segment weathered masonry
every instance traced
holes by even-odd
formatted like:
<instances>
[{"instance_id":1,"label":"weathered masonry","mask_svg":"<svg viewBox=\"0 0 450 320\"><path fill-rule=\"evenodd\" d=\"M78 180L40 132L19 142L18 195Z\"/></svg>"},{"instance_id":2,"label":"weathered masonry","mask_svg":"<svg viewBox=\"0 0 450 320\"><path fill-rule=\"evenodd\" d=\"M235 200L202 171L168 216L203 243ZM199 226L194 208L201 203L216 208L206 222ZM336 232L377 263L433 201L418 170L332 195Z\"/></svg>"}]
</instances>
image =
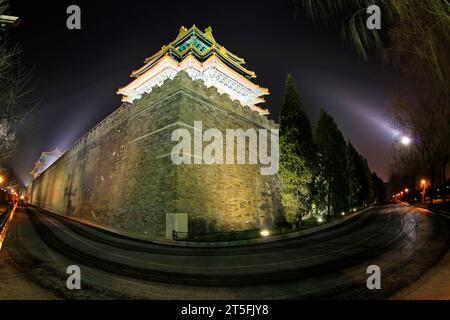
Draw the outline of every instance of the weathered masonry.
<instances>
[{"instance_id":1,"label":"weathered masonry","mask_svg":"<svg viewBox=\"0 0 450 320\"><path fill-rule=\"evenodd\" d=\"M243 67L244 61L231 53L214 40L210 27L203 32L194 26L189 29L181 28L177 38L147 60L142 68L132 74L136 79L118 92L123 95L123 105L80 139L55 162L32 182L29 201L39 206L68 216L87 221L134 236L152 239L162 239L166 237L166 224L170 224L169 229L186 230L182 220L176 221L177 217L187 217L187 229L196 232L226 231L268 227L283 220L277 175L266 176L260 175L260 165L239 164L189 165L173 165L170 154L175 142L171 142L171 133L178 128L192 128L194 121L202 121L204 128L231 129L273 129L277 125L266 118L267 111L256 106L268 92L249 81L256 75Z\"/></svg>"}]
</instances>

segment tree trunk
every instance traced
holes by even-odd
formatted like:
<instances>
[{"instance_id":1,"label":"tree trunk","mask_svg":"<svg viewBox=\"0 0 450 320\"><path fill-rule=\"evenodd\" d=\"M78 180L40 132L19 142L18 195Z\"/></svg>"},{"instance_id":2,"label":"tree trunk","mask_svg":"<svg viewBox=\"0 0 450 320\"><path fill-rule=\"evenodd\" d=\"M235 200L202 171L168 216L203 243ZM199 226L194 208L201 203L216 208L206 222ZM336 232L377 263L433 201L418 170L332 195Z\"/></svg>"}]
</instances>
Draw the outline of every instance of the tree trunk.
<instances>
[{"instance_id":1,"label":"tree trunk","mask_svg":"<svg viewBox=\"0 0 450 320\"><path fill-rule=\"evenodd\" d=\"M413 183L411 183L409 187L409 191L410 189L408 196L409 201L407 202L411 203L414 203L415 193L415 184Z\"/></svg>"},{"instance_id":2,"label":"tree trunk","mask_svg":"<svg viewBox=\"0 0 450 320\"><path fill-rule=\"evenodd\" d=\"M327 214L329 218L331 215L331 177L329 177L328 180L328 193Z\"/></svg>"},{"instance_id":3,"label":"tree trunk","mask_svg":"<svg viewBox=\"0 0 450 320\"><path fill-rule=\"evenodd\" d=\"M435 165L434 162L431 166L430 171L430 182L429 201L429 205L432 206L433 204L434 191L435 175Z\"/></svg>"},{"instance_id":4,"label":"tree trunk","mask_svg":"<svg viewBox=\"0 0 450 320\"><path fill-rule=\"evenodd\" d=\"M443 161L442 164L442 185L441 185L443 201L445 204L447 201L447 182L446 173L447 161Z\"/></svg>"}]
</instances>

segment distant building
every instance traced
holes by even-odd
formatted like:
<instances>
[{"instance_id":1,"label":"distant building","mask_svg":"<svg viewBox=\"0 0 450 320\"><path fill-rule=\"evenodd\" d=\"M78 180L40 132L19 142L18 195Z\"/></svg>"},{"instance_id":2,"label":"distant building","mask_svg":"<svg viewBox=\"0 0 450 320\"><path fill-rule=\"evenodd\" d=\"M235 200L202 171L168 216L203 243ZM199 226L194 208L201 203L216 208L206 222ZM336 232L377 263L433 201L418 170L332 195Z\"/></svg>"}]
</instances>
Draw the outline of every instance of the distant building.
<instances>
[{"instance_id":1,"label":"distant building","mask_svg":"<svg viewBox=\"0 0 450 320\"><path fill-rule=\"evenodd\" d=\"M32 174L34 179L35 179L44 171L58 159L63 153L57 148L55 148L55 150L48 152L42 152L41 156L39 158L35 163L34 167L30 174Z\"/></svg>"}]
</instances>

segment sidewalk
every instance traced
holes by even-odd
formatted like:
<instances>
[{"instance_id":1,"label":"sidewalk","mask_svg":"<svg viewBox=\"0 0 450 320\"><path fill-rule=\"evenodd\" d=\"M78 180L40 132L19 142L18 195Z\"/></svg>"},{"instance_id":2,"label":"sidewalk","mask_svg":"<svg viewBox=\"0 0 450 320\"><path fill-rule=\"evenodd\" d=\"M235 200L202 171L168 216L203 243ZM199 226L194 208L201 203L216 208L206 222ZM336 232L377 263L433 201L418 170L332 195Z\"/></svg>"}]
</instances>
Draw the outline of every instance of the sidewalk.
<instances>
[{"instance_id":1,"label":"sidewalk","mask_svg":"<svg viewBox=\"0 0 450 320\"><path fill-rule=\"evenodd\" d=\"M396 300L450 300L450 249L439 263L422 276L415 282L411 285L401 290L389 299Z\"/></svg>"},{"instance_id":2,"label":"sidewalk","mask_svg":"<svg viewBox=\"0 0 450 320\"><path fill-rule=\"evenodd\" d=\"M450 204L446 203L443 205L442 206L442 202L440 206L436 205L431 206L428 204L424 204L424 205L417 203L413 203L405 202L408 203L414 206L432 211L441 215L447 218L450 218L450 214L449 205Z\"/></svg>"},{"instance_id":3,"label":"sidewalk","mask_svg":"<svg viewBox=\"0 0 450 320\"><path fill-rule=\"evenodd\" d=\"M450 251L449 249L442 259L431 269L423 275L415 282L411 285L401 290L389 299L396 300L450 300ZM438 213L446 218L450 218L450 214L446 212L427 207L428 206L414 205L416 206L425 209L429 211Z\"/></svg>"},{"instance_id":4,"label":"sidewalk","mask_svg":"<svg viewBox=\"0 0 450 320\"><path fill-rule=\"evenodd\" d=\"M55 295L47 290L43 289L25 277L25 275L16 269L14 265L15 263L10 256L6 248L1 249L1 241L4 240L0 238L0 300L32 299L59 299ZM4 241L10 243L16 240L15 236L18 235L10 233ZM14 231L14 219L12 222L12 229L9 231Z\"/></svg>"},{"instance_id":5,"label":"sidewalk","mask_svg":"<svg viewBox=\"0 0 450 320\"><path fill-rule=\"evenodd\" d=\"M40 287L24 277L13 265L13 263L6 252L6 250L0 250L0 277L1 281L0 296L0 300L47 300L60 299L47 290L40 288Z\"/></svg>"}]
</instances>

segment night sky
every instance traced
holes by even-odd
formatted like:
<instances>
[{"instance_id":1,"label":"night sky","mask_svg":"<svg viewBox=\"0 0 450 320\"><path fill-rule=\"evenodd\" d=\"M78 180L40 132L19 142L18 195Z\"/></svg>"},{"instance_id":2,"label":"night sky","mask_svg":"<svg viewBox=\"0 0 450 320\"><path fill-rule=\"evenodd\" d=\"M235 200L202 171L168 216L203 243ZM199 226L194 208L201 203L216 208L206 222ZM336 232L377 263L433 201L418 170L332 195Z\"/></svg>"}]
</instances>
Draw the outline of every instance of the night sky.
<instances>
[{"instance_id":1,"label":"night sky","mask_svg":"<svg viewBox=\"0 0 450 320\"><path fill-rule=\"evenodd\" d=\"M272 91L263 107L270 110L272 118L278 120L285 78L289 72L296 78L306 110L314 127L321 107L332 115L346 138L350 139L362 155L368 158L370 167L386 180L388 176L390 150L395 139L395 131L390 126L389 99L397 79L394 73L383 68L375 58L365 63L349 48L342 44L338 30L328 30L311 22L299 6L297 13L291 0L267 2L259 1L139 1L135 0L121 1L44 1L12 0L10 14L21 16L22 24L11 32L11 38L20 42L23 49L23 63L34 70L35 89L29 98L30 103L39 103L27 129L17 156L11 164L19 178L25 183L31 180L30 172L41 151L49 151L57 147L64 150L103 118L120 106L120 96L115 93L117 89L130 82L129 73L142 65L145 59L176 38L181 25L188 27L195 23L201 30L211 25L216 41L247 61L246 67L258 75L254 82ZM66 27L66 7L72 4L80 5L82 13L82 29L70 31Z\"/></svg>"}]
</instances>

